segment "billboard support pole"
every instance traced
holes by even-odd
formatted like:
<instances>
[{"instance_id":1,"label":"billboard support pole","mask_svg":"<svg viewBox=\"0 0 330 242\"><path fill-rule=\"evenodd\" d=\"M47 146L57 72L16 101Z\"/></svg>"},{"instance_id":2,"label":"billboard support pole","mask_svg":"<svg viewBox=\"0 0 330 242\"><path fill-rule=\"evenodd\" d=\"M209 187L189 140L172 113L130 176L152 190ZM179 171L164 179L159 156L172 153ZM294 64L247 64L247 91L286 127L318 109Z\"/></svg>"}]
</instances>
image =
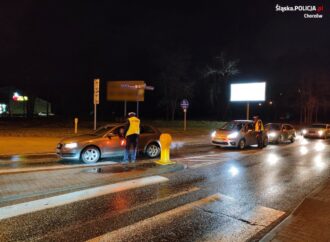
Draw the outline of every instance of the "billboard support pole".
<instances>
[{"instance_id":1,"label":"billboard support pole","mask_svg":"<svg viewBox=\"0 0 330 242\"><path fill-rule=\"evenodd\" d=\"M186 117L187 109L185 109L187 108L183 109L184 113L184 131L186 131Z\"/></svg>"},{"instance_id":2,"label":"billboard support pole","mask_svg":"<svg viewBox=\"0 0 330 242\"><path fill-rule=\"evenodd\" d=\"M250 117L249 110L250 112L249 107L249 102L247 102L246 113L246 119L249 120L249 115Z\"/></svg>"},{"instance_id":3,"label":"billboard support pole","mask_svg":"<svg viewBox=\"0 0 330 242\"><path fill-rule=\"evenodd\" d=\"M139 117L139 101L137 101L137 106L136 111L137 109L136 113L137 111L137 117Z\"/></svg>"}]
</instances>

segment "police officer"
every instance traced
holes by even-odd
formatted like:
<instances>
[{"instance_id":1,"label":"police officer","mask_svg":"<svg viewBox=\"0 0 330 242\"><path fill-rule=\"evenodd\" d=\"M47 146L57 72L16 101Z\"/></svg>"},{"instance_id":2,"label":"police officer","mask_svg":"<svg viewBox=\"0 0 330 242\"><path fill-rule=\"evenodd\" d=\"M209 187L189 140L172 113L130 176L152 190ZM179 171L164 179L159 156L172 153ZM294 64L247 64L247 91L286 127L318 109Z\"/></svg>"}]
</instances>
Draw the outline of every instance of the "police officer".
<instances>
[{"instance_id":1,"label":"police officer","mask_svg":"<svg viewBox=\"0 0 330 242\"><path fill-rule=\"evenodd\" d=\"M262 120L258 117L260 116L254 116L254 126L256 134L256 135L258 146L261 150L262 149L264 145L263 142L263 136L264 128Z\"/></svg>"},{"instance_id":2,"label":"police officer","mask_svg":"<svg viewBox=\"0 0 330 242\"><path fill-rule=\"evenodd\" d=\"M128 163L130 159L131 163L134 163L136 159L138 140L140 132L140 121L136 116L135 112L130 112L128 115L128 119L125 126L125 130L126 146L124 156L124 163ZM130 152L131 147L133 148L132 152Z\"/></svg>"}]
</instances>

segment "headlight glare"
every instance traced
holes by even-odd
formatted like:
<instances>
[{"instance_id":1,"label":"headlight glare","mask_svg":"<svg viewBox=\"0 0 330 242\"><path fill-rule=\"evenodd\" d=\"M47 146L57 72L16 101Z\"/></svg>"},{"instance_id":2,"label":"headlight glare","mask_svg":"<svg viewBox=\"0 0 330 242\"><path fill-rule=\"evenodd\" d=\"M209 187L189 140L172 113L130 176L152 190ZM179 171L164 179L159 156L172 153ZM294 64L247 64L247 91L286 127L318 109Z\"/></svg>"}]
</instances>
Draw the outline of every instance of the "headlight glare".
<instances>
[{"instance_id":1,"label":"headlight glare","mask_svg":"<svg viewBox=\"0 0 330 242\"><path fill-rule=\"evenodd\" d=\"M324 132L323 130L319 130L318 132L319 136L321 136L325 133Z\"/></svg>"},{"instance_id":2,"label":"headlight glare","mask_svg":"<svg viewBox=\"0 0 330 242\"><path fill-rule=\"evenodd\" d=\"M302 132L303 135L307 134L307 130L305 129L303 129Z\"/></svg>"},{"instance_id":3,"label":"headlight glare","mask_svg":"<svg viewBox=\"0 0 330 242\"><path fill-rule=\"evenodd\" d=\"M271 132L267 135L272 138L273 138L277 136L278 135L274 132Z\"/></svg>"},{"instance_id":4,"label":"headlight glare","mask_svg":"<svg viewBox=\"0 0 330 242\"><path fill-rule=\"evenodd\" d=\"M214 131L211 133L211 137L214 138L216 135L216 131Z\"/></svg>"},{"instance_id":5,"label":"headlight glare","mask_svg":"<svg viewBox=\"0 0 330 242\"><path fill-rule=\"evenodd\" d=\"M64 147L70 149L76 148L77 147L77 143L67 143L69 144L65 144Z\"/></svg>"},{"instance_id":6,"label":"headlight glare","mask_svg":"<svg viewBox=\"0 0 330 242\"><path fill-rule=\"evenodd\" d=\"M229 134L227 137L227 138L232 139L236 138L237 137L239 133L237 132L236 132Z\"/></svg>"}]
</instances>

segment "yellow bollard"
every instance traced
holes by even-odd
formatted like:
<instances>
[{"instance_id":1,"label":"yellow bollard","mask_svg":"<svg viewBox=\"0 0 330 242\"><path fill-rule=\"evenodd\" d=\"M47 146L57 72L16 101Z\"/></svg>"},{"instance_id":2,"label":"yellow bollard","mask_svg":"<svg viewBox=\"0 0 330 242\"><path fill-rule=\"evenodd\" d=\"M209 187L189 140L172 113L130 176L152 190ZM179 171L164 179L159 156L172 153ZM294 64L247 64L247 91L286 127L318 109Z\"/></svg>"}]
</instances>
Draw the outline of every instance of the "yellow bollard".
<instances>
[{"instance_id":1,"label":"yellow bollard","mask_svg":"<svg viewBox=\"0 0 330 242\"><path fill-rule=\"evenodd\" d=\"M172 140L172 138L170 134L163 133L165 134L161 134L160 138L161 148L161 157L159 161L156 161L157 164L164 165L175 164L175 162L170 161L170 147Z\"/></svg>"}]
</instances>

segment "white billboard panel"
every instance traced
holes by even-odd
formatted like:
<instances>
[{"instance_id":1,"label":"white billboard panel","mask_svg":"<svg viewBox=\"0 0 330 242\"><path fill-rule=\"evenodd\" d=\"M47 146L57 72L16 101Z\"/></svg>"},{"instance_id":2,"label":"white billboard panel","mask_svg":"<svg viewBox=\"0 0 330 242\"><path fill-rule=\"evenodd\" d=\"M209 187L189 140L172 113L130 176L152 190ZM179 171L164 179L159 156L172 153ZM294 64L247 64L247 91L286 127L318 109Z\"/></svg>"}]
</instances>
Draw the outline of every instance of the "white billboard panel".
<instances>
[{"instance_id":1,"label":"white billboard panel","mask_svg":"<svg viewBox=\"0 0 330 242\"><path fill-rule=\"evenodd\" d=\"M264 82L257 82L253 83L249 83L231 84L230 102L231 101L265 101L266 83Z\"/></svg>"}]
</instances>

